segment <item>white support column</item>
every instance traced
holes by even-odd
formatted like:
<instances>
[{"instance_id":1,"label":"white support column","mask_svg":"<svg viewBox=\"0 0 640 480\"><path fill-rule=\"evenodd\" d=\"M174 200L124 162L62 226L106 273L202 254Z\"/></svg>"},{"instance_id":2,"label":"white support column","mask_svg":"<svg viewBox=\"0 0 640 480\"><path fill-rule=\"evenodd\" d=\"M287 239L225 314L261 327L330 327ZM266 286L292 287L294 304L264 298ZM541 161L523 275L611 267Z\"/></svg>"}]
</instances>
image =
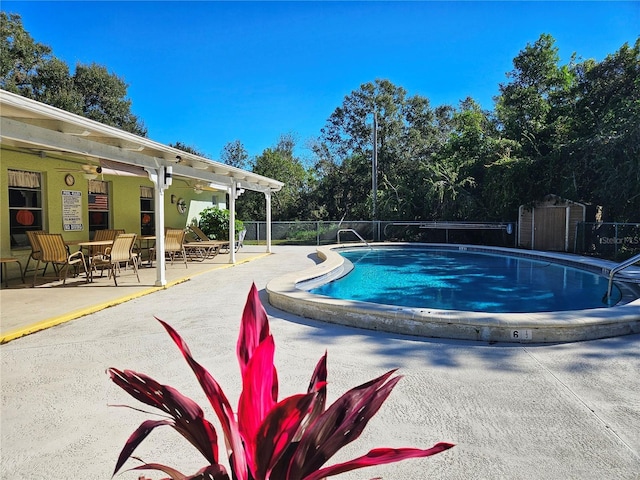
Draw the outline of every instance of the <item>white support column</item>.
<instances>
[{"instance_id":1,"label":"white support column","mask_svg":"<svg viewBox=\"0 0 640 480\"><path fill-rule=\"evenodd\" d=\"M229 220L229 264L236 264L235 249L235 203L236 197L237 183L234 178L229 193L229 213L230 211Z\"/></svg>"},{"instance_id":2,"label":"white support column","mask_svg":"<svg viewBox=\"0 0 640 480\"><path fill-rule=\"evenodd\" d=\"M165 245L164 240L164 219L165 215L164 208L164 191L171 183L171 167L159 167L156 169L146 169L150 179L154 184L154 204L155 226L155 232L156 278L155 286L160 287L167 285L166 274Z\"/></svg>"},{"instance_id":3,"label":"white support column","mask_svg":"<svg viewBox=\"0 0 640 480\"><path fill-rule=\"evenodd\" d=\"M271 191L270 189L264 192L265 198L266 222L266 253L272 253L271 244Z\"/></svg>"}]
</instances>

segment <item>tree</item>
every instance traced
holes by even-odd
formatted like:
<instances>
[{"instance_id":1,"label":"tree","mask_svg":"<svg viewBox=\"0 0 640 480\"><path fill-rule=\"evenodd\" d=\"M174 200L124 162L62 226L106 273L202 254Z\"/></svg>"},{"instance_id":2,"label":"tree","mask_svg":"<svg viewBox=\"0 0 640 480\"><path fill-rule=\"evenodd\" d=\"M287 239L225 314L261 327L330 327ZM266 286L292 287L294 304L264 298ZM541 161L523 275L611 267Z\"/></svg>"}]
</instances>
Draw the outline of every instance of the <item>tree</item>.
<instances>
[{"instance_id":1,"label":"tree","mask_svg":"<svg viewBox=\"0 0 640 480\"><path fill-rule=\"evenodd\" d=\"M496 109L498 118L502 124L506 136L521 143L524 154L532 158L542 158L549 154L552 148L550 144L549 116L554 106L553 101L559 91L568 87L567 70L559 67L558 49L552 36L543 33L533 45L528 44L513 60L514 68L507 76L511 78L510 82L499 86L501 94L497 99Z\"/></svg>"},{"instance_id":2,"label":"tree","mask_svg":"<svg viewBox=\"0 0 640 480\"><path fill-rule=\"evenodd\" d=\"M114 74L110 74L105 67L95 64L87 65L77 64L75 73L73 77L75 89L79 92L83 99L82 110L85 117L113 126L137 135L146 136L146 129L131 112L131 101L126 98L128 85L120 78Z\"/></svg>"},{"instance_id":3,"label":"tree","mask_svg":"<svg viewBox=\"0 0 640 480\"><path fill-rule=\"evenodd\" d=\"M240 140L235 140L226 144L225 144L221 153L221 159L223 163L237 168L244 169L248 168L248 163L249 155Z\"/></svg>"},{"instance_id":4,"label":"tree","mask_svg":"<svg viewBox=\"0 0 640 480\"><path fill-rule=\"evenodd\" d=\"M276 179L285 183L284 187L272 197L273 220L294 220L307 219L309 214L309 204L305 201L308 197L311 183L311 177L299 159L294 156L295 139L290 135L283 135L276 146L265 150L262 154L256 157L253 166L253 173ZM266 216L264 201L261 194L256 192L245 192L238 202L238 213L244 220L253 219L262 219Z\"/></svg>"},{"instance_id":5,"label":"tree","mask_svg":"<svg viewBox=\"0 0 640 480\"><path fill-rule=\"evenodd\" d=\"M82 96L75 87L73 78L70 74L68 65L64 62L56 58L52 59L42 64L38 69L37 75L33 76L31 82L31 87L33 90L33 98L41 102L79 115L83 115L83 110L82 108L83 100Z\"/></svg>"},{"instance_id":6,"label":"tree","mask_svg":"<svg viewBox=\"0 0 640 480\"><path fill-rule=\"evenodd\" d=\"M640 37L632 47L625 43L616 53L607 56L602 62L586 61L576 67L577 81L573 90L576 99L572 117L570 142L564 150L565 156L572 159L575 194L580 198L605 207L605 214L610 220L640 222Z\"/></svg>"},{"instance_id":7,"label":"tree","mask_svg":"<svg viewBox=\"0 0 640 480\"><path fill-rule=\"evenodd\" d=\"M37 73L38 69L51 58L51 48L43 44L35 42L31 36L24 29L20 15L0 12L0 52L0 88L30 98L34 97L32 85L32 79Z\"/></svg>"},{"instance_id":8,"label":"tree","mask_svg":"<svg viewBox=\"0 0 640 480\"><path fill-rule=\"evenodd\" d=\"M408 96L406 91L386 79L364 84L345 98L342 105L333 112L321 132L321 137L313 149L317 156L316 172L338 173L344 168L356 171L365 178L349 177L344 190L338 197L344 199L343 203L333 205L342 210L334 213L346 215L362 210L354 205L371 204L371 187L364 187L364 183L372 184L371 171L373 119L375 113L378 127L378 219L413 219L419 216L424 202L415 188L420 168L430 161L431 154L436 151L445 135L440 129L446 125L447 109L432 111L428 99L418 96ZM328 191L335 188L336 177L324 177L320 175L318 179L320 186L325 182L331 183L322 188ZM366 161L370 164L368 169L361 168ZM370 218L372 212L369 207L366 218ZM355 190L354 185L362 185L361 189ZM332 162L337 168L329 167Z\"/></svg>"},{"instance_id":9,"label":"tree","mask_svg":"<svg viewBox=\"0 0 640 480\"><path fill-rule=\"evenodd\" d=\"M194 147L188 145L178 141L172 144L170 142L169 146L197 156L206 157L206 154L203 153Z\"/></svg>"}]
</instances>

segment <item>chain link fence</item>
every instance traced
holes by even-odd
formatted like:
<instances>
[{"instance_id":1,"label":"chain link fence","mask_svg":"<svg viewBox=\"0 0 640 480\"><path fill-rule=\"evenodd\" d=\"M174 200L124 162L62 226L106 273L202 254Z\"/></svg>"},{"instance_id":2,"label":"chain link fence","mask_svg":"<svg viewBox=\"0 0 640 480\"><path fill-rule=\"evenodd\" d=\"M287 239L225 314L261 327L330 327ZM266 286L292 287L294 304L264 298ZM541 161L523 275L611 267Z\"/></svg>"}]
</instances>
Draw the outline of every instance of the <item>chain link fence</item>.
<instances>
[{"instance_id":1,"label":"chain link fence","mask_svg":"<svg viewBox=\"0 0 640 480\"><path fill-rule=\"evenodd\" d=\"M499 246L515 246L515 237L516 225L511 223L440 222L394 222L372 221L326 221L300 222L272 222L271 238L274 244L306 245L323 245L336 243L339 231L341 243L354 242L361 242L360 237L368 242L387 241L432 243L457 243ZM247 230L245 240L249 242L266 243L266 222L245 221L244 226Z\"/></svg>"},{"instance_id":2,"label":"chain link fence","mask_svg":"<svg viewBox=\"0 0 640 480\"><path fill-rule=\"evenodd\" d=\"M640 223L581 222L577 226L576 244L575 253L586 255L596 256L617 261L622 261L634 255L640 254Z\"/></svg>"},{"instance_id":3,"label":"chain link fence","mask_svg":"<svg viewBox=\"0 0 640 480\"><path fill-rule=\"evenodd\" d=\"M324 245L337 243L339 230L341 243L361 242L360 237L368 242L389 241L407 242L463 244L516 247L517 223L483 222L395 222L373 221L297 221L295 222L272 222L272 243L277 244L302 245ZM580 222L577 227L577 233L573 253L592 256L619 261L640 253L640 224L632 223ZM247 230L246 241L261 244L266 244L266 222L245 221L244 225Z\"/></svg>"}]
</instances>

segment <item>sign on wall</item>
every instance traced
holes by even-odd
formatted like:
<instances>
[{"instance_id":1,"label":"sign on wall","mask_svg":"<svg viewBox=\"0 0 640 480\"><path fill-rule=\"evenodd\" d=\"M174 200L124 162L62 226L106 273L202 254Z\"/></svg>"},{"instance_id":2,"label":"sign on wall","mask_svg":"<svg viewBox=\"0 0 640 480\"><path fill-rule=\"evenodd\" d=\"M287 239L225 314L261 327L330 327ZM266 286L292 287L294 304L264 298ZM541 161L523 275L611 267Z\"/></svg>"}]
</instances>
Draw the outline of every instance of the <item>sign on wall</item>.
<instances>
[{"instance_id":1,"label":"sign on wall","mask_svg":"<svg viewBox=\"0 0 640 480\"><path fill-rule=\"evenodd\" d=\"M62 190L62 208L63 230L66 231L83 231L82 214L82 192L78 191Z\"/></svg>"}]
</instances>

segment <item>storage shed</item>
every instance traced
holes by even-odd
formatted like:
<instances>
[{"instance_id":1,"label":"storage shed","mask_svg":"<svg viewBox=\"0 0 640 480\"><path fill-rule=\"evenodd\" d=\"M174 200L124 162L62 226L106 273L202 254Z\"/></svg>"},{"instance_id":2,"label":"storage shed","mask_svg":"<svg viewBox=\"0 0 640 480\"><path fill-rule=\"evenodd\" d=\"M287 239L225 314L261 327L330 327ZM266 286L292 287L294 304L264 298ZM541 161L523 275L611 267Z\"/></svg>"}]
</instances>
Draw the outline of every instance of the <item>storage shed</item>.
<instances>
[{"instance_id":1,"label":"storage shed","mask_svg":"<svg viewBox=\"0 0 640 480\"><path fill-rule=\"evenodd\" d=\"M532 205L520 205L519 213L518 245L522 248L566 252L573 251L576 237L577 223L585 221L586 211L585 205L565 199L556 195L549 194L542 201L536 202Z\"/></svg>"}]
</instances>

